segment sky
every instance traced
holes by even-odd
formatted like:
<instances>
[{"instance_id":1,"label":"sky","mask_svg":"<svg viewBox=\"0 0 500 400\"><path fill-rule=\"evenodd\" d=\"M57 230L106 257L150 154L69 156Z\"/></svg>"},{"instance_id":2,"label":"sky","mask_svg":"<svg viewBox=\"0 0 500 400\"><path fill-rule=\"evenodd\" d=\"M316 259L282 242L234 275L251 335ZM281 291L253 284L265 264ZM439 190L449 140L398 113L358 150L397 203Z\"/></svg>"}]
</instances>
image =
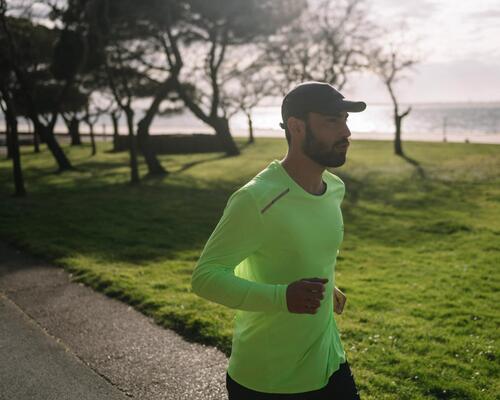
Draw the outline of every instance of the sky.
<instances>
[{"instance_id":1,"label":"sky","mask_svg":"<svg viewBox=\"0 0 500 400\"><path fill-rule=\"evenodd\" d=\"M409 50L419 54L421 60L395 88L401 102L500 102L500 0L476 0L472 1L446 0L365 0L370 10L369 15L400 38L403 30L406 42L410 44ZM356 97L371 102L385 103L390 101L383 85L374 77L366 74L361 76L353 76L344 91L347 96ZM402 30L403 23L406 27Z\"/></svg>"},{"instance_id":2,"label":"sky","mask_svg":"<svg viewBox=\"0 0 500 400\"><path fill-rule=\"evenodd\" d=\"M381 26L393 33L393 38L397 41L403 40L407 45L404 50L411 54L417 54L420 60L416 66L405 74L405 78L396 85L395 90L399 101L403 103L464 102L500 102L500 38L500 0L477 0L471 1L447 0L362 0L368 16ZM368 73L351 76L347 86L342 91L346 97L358 98L371 103L389 103L390 99L386 89L378 78Z\"/></svg>"}]
</instances>

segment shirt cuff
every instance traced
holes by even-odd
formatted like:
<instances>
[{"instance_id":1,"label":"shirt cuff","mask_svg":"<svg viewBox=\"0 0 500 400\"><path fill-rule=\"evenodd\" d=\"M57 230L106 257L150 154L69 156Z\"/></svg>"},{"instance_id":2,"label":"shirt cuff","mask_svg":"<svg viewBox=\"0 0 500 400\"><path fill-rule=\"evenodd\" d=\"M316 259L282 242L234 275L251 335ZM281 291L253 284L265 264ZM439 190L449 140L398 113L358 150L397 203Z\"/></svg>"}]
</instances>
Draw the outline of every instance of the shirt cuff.
<instances>
[{"instance_id":1,"label":"shirt cuff","mask_svg":"<svg viewBox=\"0 0 500 400\"><path fill-rule=\"evenodd\" d=\"M276 284L278 300L280 308L281 311L285 312L289 312L287 304L286 294L287 290L288 284Z\"/></svg>"}]
</instances>

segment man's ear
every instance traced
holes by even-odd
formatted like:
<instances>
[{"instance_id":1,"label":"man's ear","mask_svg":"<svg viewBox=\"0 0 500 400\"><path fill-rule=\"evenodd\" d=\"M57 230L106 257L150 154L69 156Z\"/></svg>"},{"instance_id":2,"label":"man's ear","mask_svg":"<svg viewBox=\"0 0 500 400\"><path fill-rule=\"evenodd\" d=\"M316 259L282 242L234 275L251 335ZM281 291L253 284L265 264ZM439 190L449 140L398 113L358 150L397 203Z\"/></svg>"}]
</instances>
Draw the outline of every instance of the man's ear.
<instances>
[{"instance_id":1,"label":"man's ear","mask_svg":"<svg viewBox=\"0 0 500 400\"><path fill-rule=\"evenodd\" d=\"M292 116L288 118L287 122L288 126L290 132L297 134L299 134L305 132L305 125L304 121L298 118Z\"/></svg>"}]
</instances>

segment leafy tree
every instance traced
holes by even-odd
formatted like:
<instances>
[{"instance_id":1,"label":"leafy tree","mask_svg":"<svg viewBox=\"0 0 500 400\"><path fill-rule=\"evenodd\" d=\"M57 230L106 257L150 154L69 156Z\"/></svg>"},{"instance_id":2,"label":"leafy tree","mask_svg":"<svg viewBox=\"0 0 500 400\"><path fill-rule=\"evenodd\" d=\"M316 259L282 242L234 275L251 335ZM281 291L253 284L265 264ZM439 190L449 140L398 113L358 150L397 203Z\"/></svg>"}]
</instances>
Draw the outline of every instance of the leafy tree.
<instances>
[{"instance_id":1,"label":"leafy tree","mask_svg":"<svg viewBox=\"0 0 500 400\"><path fill-rule=\"evenodd\" d=\"M50 66L53 45L56 31L40 25L34 25L30 20L21 17L17 18L7 16L7 4L5 0L0 0L0 26L1 40L4 44L4 56L9 62L16 80L16 92L24 97L24 106L27 114L33 122L35 130L46 144L52 153L58 165L60 172L72 168L71 163L62 150L55 138L53 131L58 115L58 108L62 103L70 86L68 82L58 88L54 108L48 121L43 122L41 118L42 113L35 99L37 93L46 89L50 90L56 86L53 81L39 79Z\"/></svg>"},{"instance_id":2,"label":"leafy tree","mask_svg":"<svg viewBox=\"0 0 500 400\"><path fill-rule=\"evenodd\" d=\"M208 2L200 0L186 2L187 13L182 16L181 24L175 28L167 19L163 25L163 46L168 64L173 72L172 77L176 89L185 104L195 116L213 128L227 155L238 155L239 151L232 138L229 127L228 116L225 112L223 100L221 70L229 48L246 45L260 41L268 37L280 27L286 24L300 13L305 3L299 0L260 1L254 0L220 0ZM195 89L189 94L180 82L191 84Z\"/></svg>"},{"instance_id":3,"label":"leafy tree","mask_svg":"<svg viewBox=\"0 0 500 400\"><path fill-rule=\"evenodd\" d=\"M4 113L6 124L7 145L8 156L12 158L13 166L13 173L15 189L15 195L21 197L26 195L22 170L17 127L17 115L15 105L12 96L12 87L13 69L8 59L0 52L0 107Z\"/></svg>"},{"instance_id":4,"label":"leafy tree","mask_svg":"<svg viewBox=\"0 0 500 400\"><path fill-rule=\"evenodd\" d=\"M126 116L131 148L131 166L137 164L137 143L147 163L149 175L163 175L168 173L161 165L149 140L149 129L154 118L158 114L162 101L172 97L174 88L169 77L170 70L156 64L155 60L162 44L155 40L157 33L155 26L157 15L163 12L173 13L176 2L147 0L139 3L132 0L94 0L90 2L79 0L74 0L77 10L82 8L82 4L86 4L84 18L90 36L94 38L101 62L108 78L108 84L119 107ZM132 104L134 100L141 97L151 98L151 102L137 126L137 138L134 133L135 115ZM132 172L134 181L136 174ZM118 121L113 119L114 125Z\"/></svg>"}]
</instances>

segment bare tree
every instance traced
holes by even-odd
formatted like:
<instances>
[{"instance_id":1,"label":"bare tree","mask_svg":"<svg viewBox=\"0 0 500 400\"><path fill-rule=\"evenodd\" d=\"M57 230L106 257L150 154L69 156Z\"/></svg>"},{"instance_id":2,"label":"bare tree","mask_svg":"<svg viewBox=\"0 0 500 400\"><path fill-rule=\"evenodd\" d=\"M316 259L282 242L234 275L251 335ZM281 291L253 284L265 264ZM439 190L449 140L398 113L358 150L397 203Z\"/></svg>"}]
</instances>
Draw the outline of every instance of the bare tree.
<instances>
[{"instance_id":1,"label":"bare tree","mask_svg":"<svg viewBox=\"0 0 500 400\"><path fill-rule=\"evenodd\" d=\"M368 18L363 0L344 0L333 2L329 0L323 0L316 2L310 2L308 10L290 24L284 27L265 44L265 59L267 63L273 66L275 84L280 88L281 94L285 94L291 87L298 83L310 80L325 81L335 86L340 90L344 87L350 73L361 70L366 69L366 54L370 44L374 37L375 26Z\"/></svg>"},{"instance_id":2,"label":"bare tree","mask_svg":"<svg viewBox=\"0 0 500 400\"><path fill-rule=\"evenodd\" d=\"M112 101L106 106L98 104L96 97L91 94L89 97L89 101L85 107L85 111L84 115L82 119L84 123L88 126L91 145L92 150L91 155L94 156L97 152L94 127L97 122L102 115L108 114L113 104Z\"/></svg>"},{"instance_id":3,"label":"bare tree","mask_svg":"<svg viewBox=\"0 0 500 400\"><path fill-rule=\"evenodd\" d=\"M121 115L121 110L118 105L117 107L116 105L110 110L109 115L112 123L113 129L113 151L117 151L117 145L119 133L119 122Z\"/></svg>"},{"instance_id":4,"label":"bare tree","mask_svg":"<svg viewBox=\"0 0 500 400\"><path fill-rule=\"evenodd\" d=\"M241 112L246 116L247 120L249 136L248 143L254 143L254 133L252 117L253 109L267 97L277 94L276 86L273 81L269 79L269 67L261 62L263 58L258 47L251 45L235 49L231 53L221 75L221 108L225 117L229 120L237 113ZM248 57L250 53L254 56L252 58Z\"/></svg>"},{"instance_id":5,"label":"bare tree","mask_svg":"<svg viewBox=\"0 0 500 400\"><path fill-rule=\"evenodd\" d=\"M413 67L418 61L417 55L408 54L409 44L403 43L398 45L391 44L387 50L379 47L373 51L370 57L370 62L373 70L383 82L390 96L393 106L393 116L395 127L394 150L396 155L404 156L401 137L403 119L411 113L411 106L408 106L404 111L400 111L400 107L395 90L395 84L404 78L409 69Z\"/></svg>"},{"instance_id":6,"label":"bare tree","mask_svg":"<svg viewBox=\"0 0 500 400\"><path fill-rule=\"evenodd\" d=\"M117 104L124 113L126 117L128 131L131 177L131 184L138 184L140 180L138 171L137 150L137 138L134 132L134 119L135 113L132 104L133 97L132 82L133 78L137 76L134 71L128 68L122 58L122 52L119 46L116 46L116 52L113 56L113 63L114 67L110 66L109 61L105 60L105 66L107 75L112 93Z\"/></svg>"}]
</instances>

